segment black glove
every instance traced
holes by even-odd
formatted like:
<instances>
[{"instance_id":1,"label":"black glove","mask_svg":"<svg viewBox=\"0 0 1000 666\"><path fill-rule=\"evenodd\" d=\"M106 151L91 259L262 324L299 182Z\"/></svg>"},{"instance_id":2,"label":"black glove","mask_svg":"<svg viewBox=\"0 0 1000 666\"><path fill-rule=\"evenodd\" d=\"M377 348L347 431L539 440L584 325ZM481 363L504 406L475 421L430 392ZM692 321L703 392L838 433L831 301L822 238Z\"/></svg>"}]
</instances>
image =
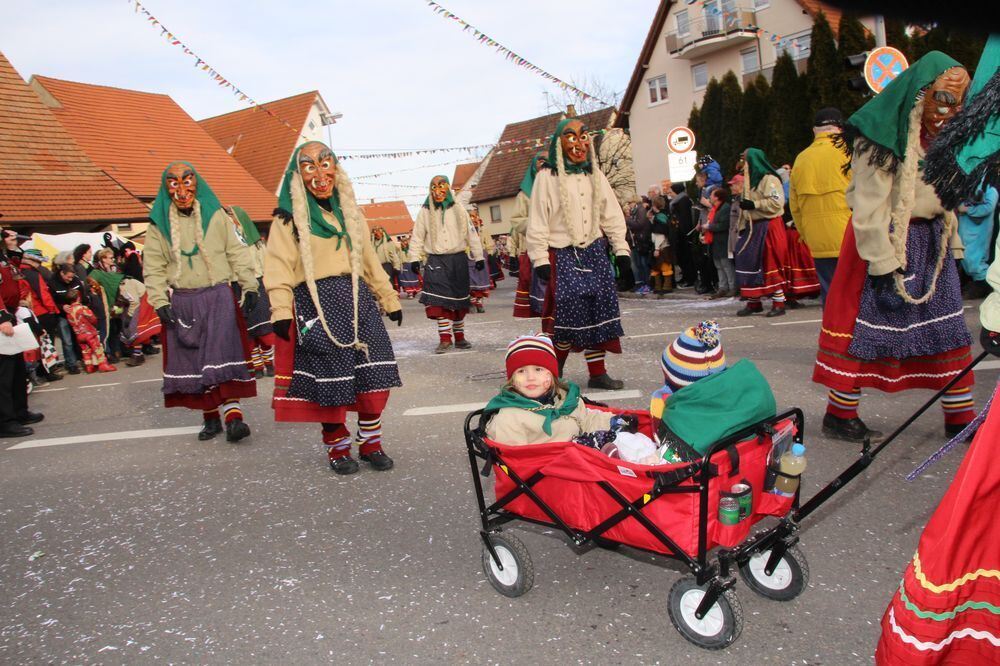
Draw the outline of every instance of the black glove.
<instances>
[{"instance_id":1,"label":"black glove","mask_svg":"<svg viewBox=\"0 0 1000 666\"><path fill-rule=\"evenodd\" d=\"M980 338L980 341L984 349L995 356L1000 356L1000 333L994 332L982 327Z\"/></svg>"},{"instance_id":2,"label":"black glove","mask_svg":"<svg viewBox=\"0 0 1000 666\"><path fill-rule=\"evenodd\" d=\"M168 327L176 326L177 320L173 311L172 306L168 304L157 309L156 311L162 325Z\"/></svg>"},{"instance_id":3,"label":"black glove","mask_svg":"<svg viewBox=\"0 0 1000 666\"><path fill-rule=\"evenodd\" d=\"M508 259L508 271L513 272L518 272L520 268L520 263L518 257L510 256Z\"/></svg>"},{"instance_id":4,"label":"black glove","mask_svg":"<svg viewBox=\"0 0 1000 666\"><path fill-rule=\"evenodd\" d=\"M478 270L482 270L485 266L485 261L483 260L477 260L475 263L475 269Z\"/></svg>"},{"instance_id":5,"label":"black glove","mask_svg":"<svg viewBox=\"0 0 1000 666\"><path fill-rule=\"evenodd\" d=\"M290 341L290 331L292 323L292 319L286 319L273 322L272 327L273 332L280 338L286 341Z\"/></svg>"},{"instance_id":6,"label":"black glove","mask_svg":"<svg viewBox=\"0 0 1000 666\"><path fill-rule=\"evenodd\" d=\"M615 258L616 266L618 270L619 278L619 289L622 291L628 291L635 287L635 281L631 265L630 257L626 255L617 255Z\"/></svg>"},{"instance_id":7,"label":"black glove","mask_svg":"<svg viewBox=\"0 0 1000 666\"><path fill-rule=\"evenodd\" d=\"M880 275L873 275L869 277L873 289L875 294L877 305L881 308L888 311L896 311L905 304L902 298L896 291L895 278L896 271L891 273Z\"/></svg>"},{"instance_id":8,"label":"black glove","mask_svg":"<svg viewBox=\"0 0 1000 666\"><path fill-rule=\"evenodd\" d=\"M419 274L421 266L420 262L418 261L414 261L410 263L410 270L415 273Z\"/></svg>"},{"instance_id":9,"label":"black glove","mask_svg":"<svg viewBox=\"0 0 1000 666\"><path fill-rule=\"evenodd\" d=\"M639 420L637 416L633 414L624 414L613 417L611 423L612 429L628 432L634 434L638 432L639 426Z\"/></svg>"},{"instance_id":10,"label":"black glove","mask_svg":"<svg viewBox=\"0 0 1000 666\"><path fill-rule=\"evenodd\" d=\"M548 263L544 265L540 265L533 268L534 276L538 279L547 282L551 279L551 267Z\"/></svg>"},{"instance_id":11,"label":"black glove","mask_svg":"<svg viewBox=\"0 0 1000 666\"><path fill-rule=\"evenodd\" d=\"M745 198L740 200L739 205L742 210L753 210L756 208L755 203L751 200Z\"/></svg>"},{"instance_id":12,"label":"black glove","mask_svg":"<svg viewBox=\"0 0 1000 666\"><path fill-rule=\"evenodd\" d=\"M397 326L401 326L403 317L402 309L396 311L390 312L387 315L388 319L397 323Z\"/></svg>"},{"instance_id":13,"label":"black glove","mask_svg":"<svg viewBox=\"0 0 1000 666\"><path fill-rule=\"evenodd\" d=\"M259 294L254 291L246 291L243 296L242 308L244 316L248 317L258 304L259 298Z\"/></svg>"}]
</instances>

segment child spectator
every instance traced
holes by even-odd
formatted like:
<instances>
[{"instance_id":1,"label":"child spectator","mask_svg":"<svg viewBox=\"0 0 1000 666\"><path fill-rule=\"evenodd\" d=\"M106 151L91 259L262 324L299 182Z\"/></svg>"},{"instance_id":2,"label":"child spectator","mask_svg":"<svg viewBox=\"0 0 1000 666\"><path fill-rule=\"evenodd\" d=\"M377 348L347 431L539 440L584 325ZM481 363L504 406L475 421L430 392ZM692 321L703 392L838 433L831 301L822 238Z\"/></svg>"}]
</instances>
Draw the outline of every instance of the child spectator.
<instances>
[{"instance_id":1,"label":"child spectator","mask_svg":"<svg viewBox=\"0 0 1000 666\"><path fill-rule=\"evenodd\" d=\"M658 295L669 293L674 290L673 254L671 245L669 241L670 225L666 211L667 205L665 198L660 195L653 199L651 209L648 214L651 222L653 257L652 267L650 275L654 293Z\"/></svg>"},{"instance_id":2,"label":"child spectator","mask_svg":"<svg viewBox=\"0 0 1000 666\"><path fill-rule=\"evenodd\" d=\"M96 327L97 319L92 310L81 302L82 295L78 289L72 289L67 293L66 298L69 304L64 306L66 314L82 353L86 373L116 371L116 367L107 362L102 344Z\"/></svg>"},{"instance_id":3,"label":"child spectator","mask_svg":"<svg viewBox=\"0 0 1000 666\"><path fill-rule=\"evenodd\" d=\"M719 324L712 319L689 328L668 346L664 350L661 356L661 367L664 377L665 384L651 395L650 414L657 420L661 419L667 399L676 391L702 378L721 372L726 369L726 358L721 344Z\"/></svg>"}]
</instances>

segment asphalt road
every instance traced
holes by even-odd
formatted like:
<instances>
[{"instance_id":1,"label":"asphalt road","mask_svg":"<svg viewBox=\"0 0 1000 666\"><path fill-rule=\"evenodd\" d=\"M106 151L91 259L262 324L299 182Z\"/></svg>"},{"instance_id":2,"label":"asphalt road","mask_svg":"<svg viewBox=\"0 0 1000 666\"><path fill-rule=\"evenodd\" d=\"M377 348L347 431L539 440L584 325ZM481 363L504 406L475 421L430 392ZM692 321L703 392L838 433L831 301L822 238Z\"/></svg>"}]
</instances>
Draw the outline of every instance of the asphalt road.
<instances>
[{"instance_id":1,"label":"asphalt road","mask_svg":"<svg viewBox=\"0 0 1000 666\"><path fill-rule=\"evenodd\" d=\"M811 587L791 603L769 601L736 584L747 622L739 641L723 652L705 652L684 641L667 619L667 593L684 569L636 552L573 551L560 536L539 528L513 528L531 553L536 573L534 589L513 600L497 595L482 575L476 508L461 429L465 403L486 402L502 383L503 348L515 335L531 332L535 323L511 319L512 281L508 279L487 303L487 313L469 316L467 331L475 349L435 357L436 331L415 301L404 301L404 326L390 328L405 385L393 393L384 421L384 446L397 462L394 471L337 477L328 469L316 425L275 424L269 406L270 379L259 382L260 396L243 404L253 436L239 445L195 440L198 414L162 408L158 362L108 375L71 377L31 396L31 407L47 414L31 440L0 440L0 663L546 663L869 664L879 633L879 622L928 518L961 460L957 451L913 484L902 477L945 441L940 410L935 407L838 496L805 523L800 540L811 569ZM626 379L626 391L610 403L640 407L661 383L658 355L677 331L710 317L718 318L728 359L751 358L771 381L780 407L799 406L806 411L807 495L856 459L857 447L825 439L819 431L826 391L809 381L820 318L816 304L778 319L737 319L735 301L705 302L686 292L666 300L624 299L625 354L608 358L611 374ZM893 397L876 393L865 398L861 412L871 426L889 431L930 394L914 392ZM979 374L976 399L982 405L998 374L993 367ZM582 357L571 357L566 374L581 383L587 378ZM968 310L969 325L978 331L974 309Z\"/></svg>"}]
</instances>

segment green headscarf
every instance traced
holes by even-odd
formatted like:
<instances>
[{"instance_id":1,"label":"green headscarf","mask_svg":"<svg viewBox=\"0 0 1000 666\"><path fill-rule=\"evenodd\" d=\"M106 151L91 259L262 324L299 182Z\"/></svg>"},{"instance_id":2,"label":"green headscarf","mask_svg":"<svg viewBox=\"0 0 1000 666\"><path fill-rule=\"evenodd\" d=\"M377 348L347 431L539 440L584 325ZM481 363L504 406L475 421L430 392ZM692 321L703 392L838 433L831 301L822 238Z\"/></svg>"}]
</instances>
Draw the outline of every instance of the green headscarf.
<instances>
[{"instance_id":1,"label":"green headscarf","mask_svg":"<svg viewBox=\"0 0 1000 666\"><path fill-rule=\"evenodd\" d=\"M543 159L547 156L544 152L540 151L533 156L521 182L520 189L525 195L530 198L533 187L533 183L538 172L538 168L537 163L539 159Z\"/></svg>"},{"instance_id":2,"label":"green headscarf","mask_svg":"<svg viewBox=\"0 0 1000 666\"><path fill-rule=\"evenodd\" d=\"M943 72L954 67L962 67L959 62L939 51L931 51L914 63L893 80L879 93L848 119L845 129L845 135L849 147L853 148L853 142L859 135L877 146L873 155L878 163L898 163L904 159L909 128L909 117L921 90L932 84ZM892 158L884 152L890 151Z\"/></svg>"},{"instance_id":3,"label":"green headscarf","mask_svg":"<svg viewBox=\"0 0 1000 666\"><path fill-rule=\"evenodd\" d=\"M350 250L351 242L345 224L343 212L340 203L338 191L335 187L329 201L332 213L339 224L339 229L328 223L323 215L323 209L313 194L305 189L310 218L310 234L326 239L334 237L338 238L337 249L339 249L342 241L346 238ZM291 188L292 178L298 176L298 157L300 152L305 146L317 143L326 147L322 142L310 141L296 148L286 169L279 192L278 206L286 211L293 211ZM339 163L336 156L331 150L335 163Z\"/></svg>"},{"instance_id":4,"label":"green headscarf","mask_svg":"<svg viewBox=\"0 0 1000 666\"><path fill-rule=\"evenodd\" d=\"M251 246L259 242L261 238L258 229L244 209L234 205L231 210L241 225L243 238L247 245Z\"/></svg>"},{"instance_id":5,"label":"green headscarf","mask_svg":"<svg viewBox=\"0 0 1000 666\"><path fill-rule=\"evenodd\" d=\"M765 175L770 174L781 179L775 168L770 164L764 151L758 148L748 148L745 152L745 160L748 167L751 187L756 187Z\"/></svg>"},{"instance_id":6,"label":"green headscarf","mask_svg":"<svg viewBox=\"0 0 1000 666\"><path fill-rule=\"evenodd\" d=\"M567 394L559 407L549 406L536 400L524 396L511 389L503 389L500 394L491 399L484 409L488 412L510 407L523 409L540 415L544 417L543 429L548 436L552 434L552 421L571 414L576 410L580 397L580 388L574 383L570 382Z\"/></svg>"},{"instance_id":7,"label":"green headscarf","mask_svg":"<svg viewBox=\"0 0 1000 666\"><path fill-rule=\"evenodd\" d=\"M150 218L167 242L171 242L169 215L170 207L173 203L168 191L166 183L167 174L170 168L177 164L182 164L190 168L197 177L196 200L199 204L202 228L202 232L205 233L213 216L222 206L215 194L207 183L190 163L182 161L176 161L171 163L166 167L161 175L161 185L150 212ZM196 245L191 252L191 256L198 253L198 249Z\"/></svg>"},{"instance_id":8,"label":"green headscarf","mask_svg":"<svg viewBox=\"0 0 1000 666\"><path fill-rule=\"evenodd\" d=\"M122 273L114 273L101 270L94 270L89 273L88 277L92 278L100 285L106 296L109 304L113 304L117 297L121 282L126 276Z\"/></svg>"},{"instance_id":9,"label":"green headscarf","mask_svg":"<svg viewBox=\"0 0 1000 666\"><path fill-rule=\"evenodd\" d=\"M449 189L445 200L441 203L434 202L434 207L448 209L455 204L452 192L450 188L450 181L447 176L441 175L437 175L431 178L431 182L437 178L442 178L449 185ZM423 203L423 207L430 209L431 207L432 198L429 193L428 195Z\"/></svg>"},{"instance_id":10,"label":"green headscarf","mask_svg":"<svg viewBox=\"0 0 1000 666\"><path fill-rule=\"evenodd\" d=\"M560 138L566 126L571 122L581 120L578 118L566 118L558 123L550 139L547 160L547 166L554 170L558 169L556 160L562 151ZM588 159L579 164L572 163L562 154L566 173L574 174L583 173L591 173L592 167L588 154Z\"/></svg>"}]
</instances>

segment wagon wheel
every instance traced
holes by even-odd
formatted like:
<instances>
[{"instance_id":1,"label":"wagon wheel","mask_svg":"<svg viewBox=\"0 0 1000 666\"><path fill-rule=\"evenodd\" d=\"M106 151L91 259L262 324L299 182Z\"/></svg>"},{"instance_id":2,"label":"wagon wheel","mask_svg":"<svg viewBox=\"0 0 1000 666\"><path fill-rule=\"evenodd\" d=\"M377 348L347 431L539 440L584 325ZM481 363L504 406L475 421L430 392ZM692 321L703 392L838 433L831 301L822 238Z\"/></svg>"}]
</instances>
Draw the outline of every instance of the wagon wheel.
<instances>
[{"instance_id":1,"label":"wagon wheel","mask_svg":"<svg viewBox=\"0 0 1000 666\"><path fill-rule=\"evenodd\" d=\"M763 597L779 601L788 601L795 598L807 587L809 579L809 567L804 554L796 545L787 549L770 576L766 575L765 568L772 550L756 553L739 565L739 573L749 588Z\"/></svg>"},{"instance_id":2,"label":"wagon wheel","mask_svg":"<svg viewBox=\"0 0 1000 666\"><path fill-rule=\"evenodd\" d=\"M491 585L501 594L508 597L518 597L528 592L533 585L534 571L530 556L524 544L514 536L508 535L490 534L489 538L503 568L498 567L487 547L483 545L482 560L483 570Z\"/></svg>"},{"instance_id":3,"label":"wagon wheel","mask_svg":"<svg viewBox=\"0 0 1000 666\"><path fill-rule=\"evenodd\" d=\"M706 593L707 586L699 586L694 577L688 576L677 581L670 590L668 601L668 610L670 619L674 626L685 639L701 648L709 650L718 650L728 647L738 638L743 628L744 619L742 608L733 589L726 589L701 620L697 618L695 613Z\"/></svg>"}]
</instances>

